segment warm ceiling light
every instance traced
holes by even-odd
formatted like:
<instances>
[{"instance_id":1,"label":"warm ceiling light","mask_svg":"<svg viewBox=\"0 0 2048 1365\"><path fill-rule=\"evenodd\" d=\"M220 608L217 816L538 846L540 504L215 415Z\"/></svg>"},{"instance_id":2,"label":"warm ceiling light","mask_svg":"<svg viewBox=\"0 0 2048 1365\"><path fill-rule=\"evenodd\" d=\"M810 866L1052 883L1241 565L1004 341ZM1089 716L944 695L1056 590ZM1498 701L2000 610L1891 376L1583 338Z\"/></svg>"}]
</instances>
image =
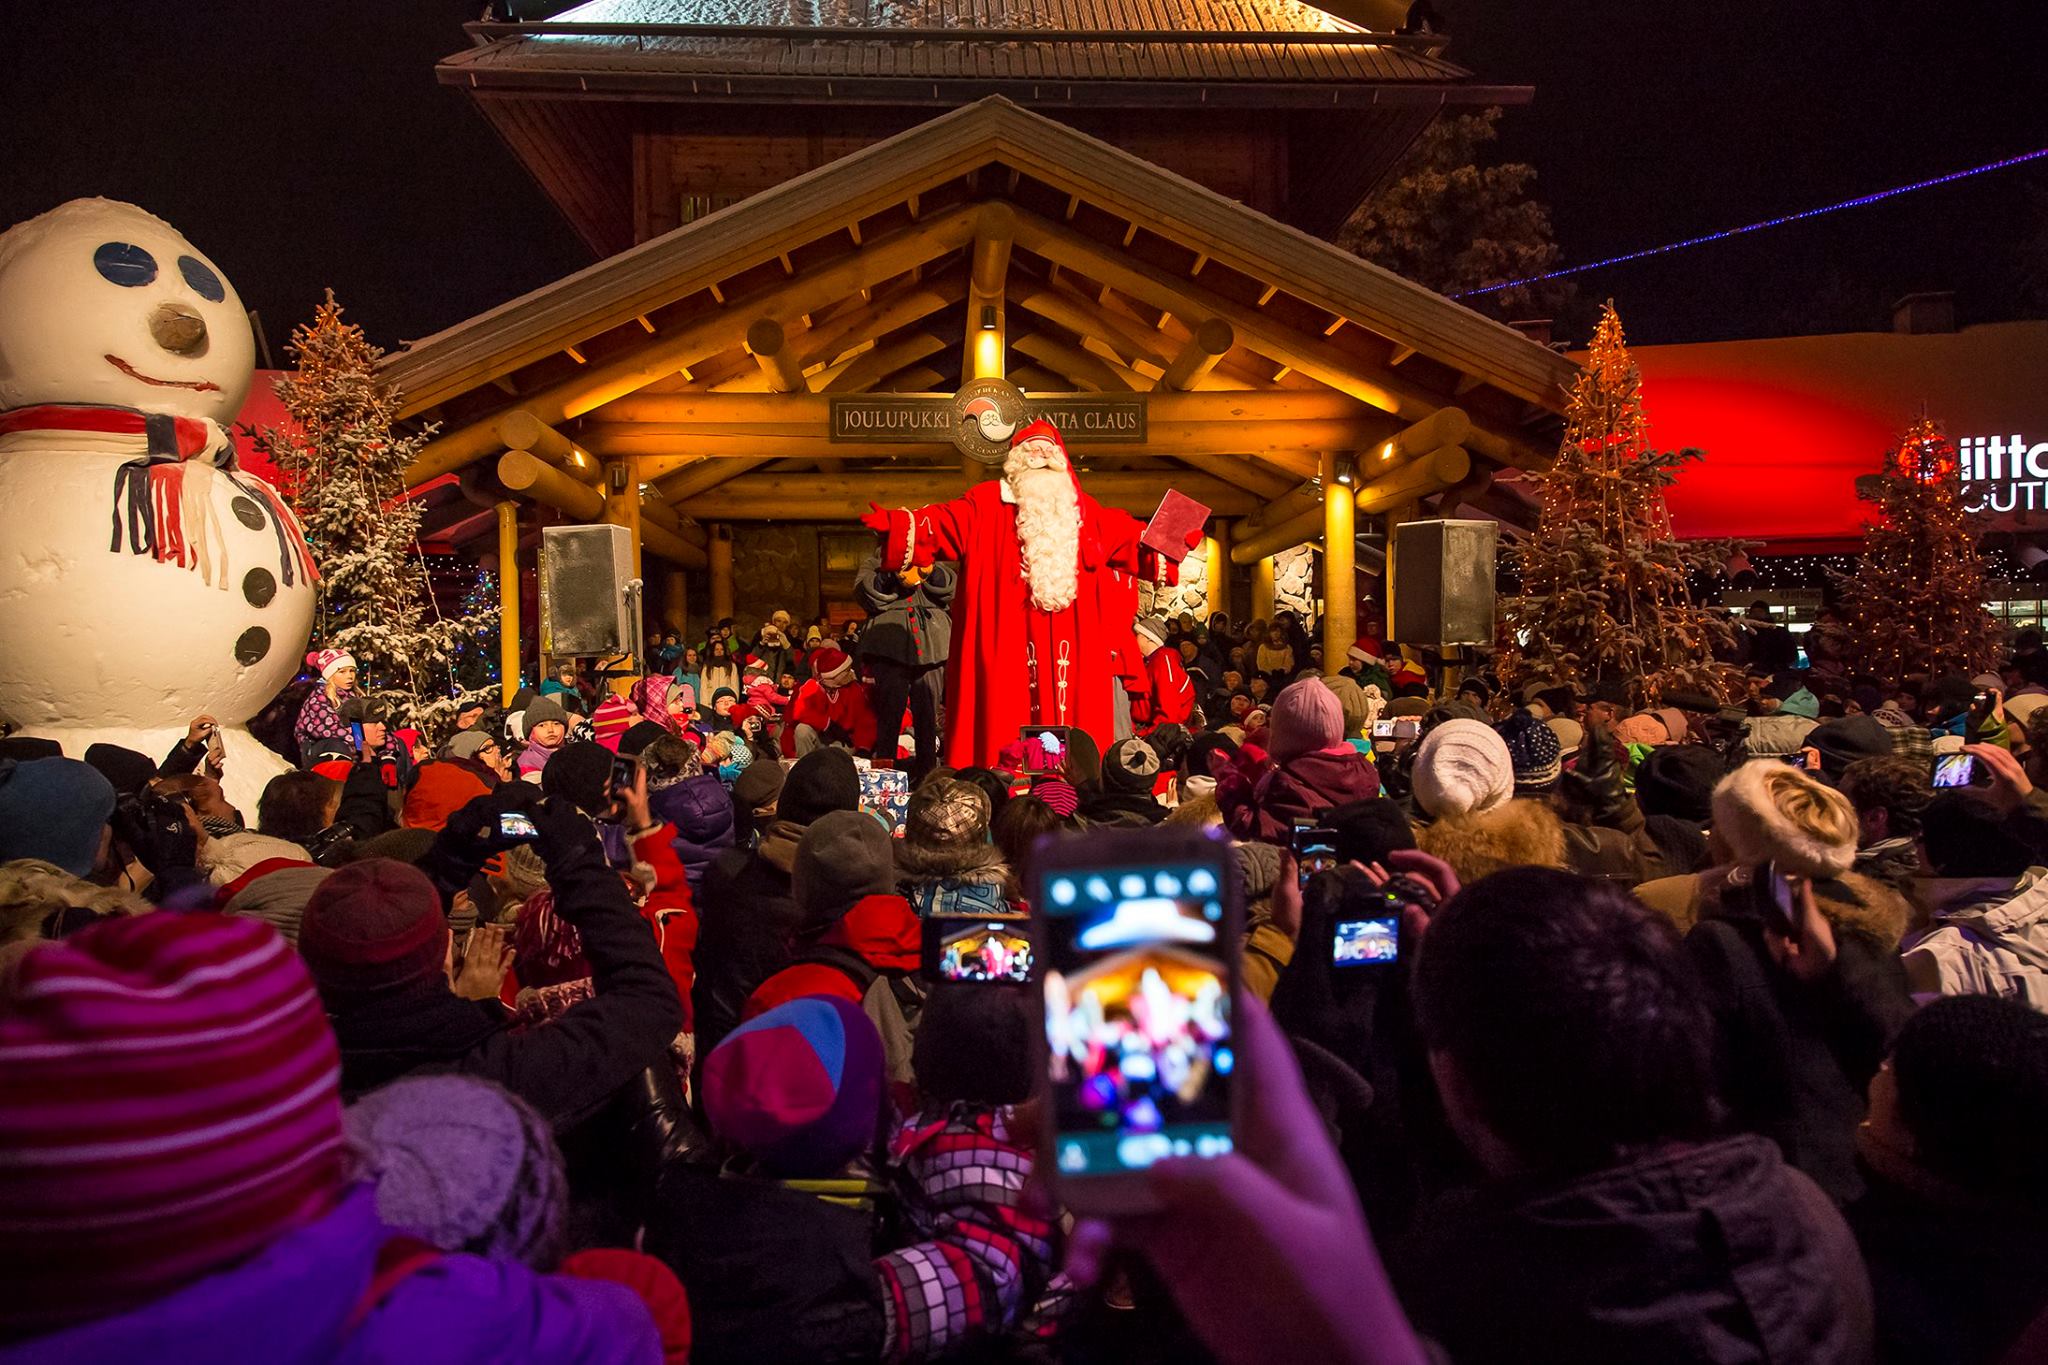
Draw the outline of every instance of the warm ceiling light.
<instances>
[{"instance_id":1,"label":"warm ceiling light","mask_svg":"<svg viewBox=\"0 0 2048 1365\"><path fill-rule=\"evenodd\" d=\"M993 304L983 306L981 313L981 329L987 331L998 330L998 310Z\"/></svg>"}]
</instances>

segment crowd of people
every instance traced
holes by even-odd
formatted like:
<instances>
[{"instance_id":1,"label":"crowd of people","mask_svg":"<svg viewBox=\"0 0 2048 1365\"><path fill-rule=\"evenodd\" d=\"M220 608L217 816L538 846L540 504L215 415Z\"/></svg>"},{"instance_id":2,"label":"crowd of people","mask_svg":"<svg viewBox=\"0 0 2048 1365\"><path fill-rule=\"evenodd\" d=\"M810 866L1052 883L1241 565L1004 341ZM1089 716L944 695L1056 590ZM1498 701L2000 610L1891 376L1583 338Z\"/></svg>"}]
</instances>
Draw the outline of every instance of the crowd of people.
<instances>
[{"instance_id":1,"label":"crowd of people","mask_svg":"<svg viewBox=\"0 0 2048 1365\"><path fill-rule=\"evenodd\" d=\"M719 622L700 645L661 635L641 673L569 664L535 688L463 702L445 735L400 728L343 651L313 653L275 747L296 749L249 816L228 801L207 715L167 755L0 740L0 1360L552 1361L1166 1360L2016 1362L2048 1359L2048 1262L2031 1243L2048 1180L2048 652L2026 633L1997 674L1880 681L1753 631L1742 701L1667 691L1642 708L1643 679L1500 681L1363 639L1331 661L1301 619L1140 618L1119 667L1118 734L1023 734L983 768L939 764L950 573L863 576L864 623ZM1091 830L1190 825L1228 837L1246 911L1238 1017L1243 1105L1231 1155L1161 1161L1143 1173L1157 1212L1077 1218L1038 1174L1040 1004L1031 984L932 980L921 948L929 919L1027 912L1034 856ZM1333 965L1338 923L1398 915L1399 953L1366 972ZM1302 830L1333 844L1331 864L1300 876Z\"/></svg>"}]
</instances>

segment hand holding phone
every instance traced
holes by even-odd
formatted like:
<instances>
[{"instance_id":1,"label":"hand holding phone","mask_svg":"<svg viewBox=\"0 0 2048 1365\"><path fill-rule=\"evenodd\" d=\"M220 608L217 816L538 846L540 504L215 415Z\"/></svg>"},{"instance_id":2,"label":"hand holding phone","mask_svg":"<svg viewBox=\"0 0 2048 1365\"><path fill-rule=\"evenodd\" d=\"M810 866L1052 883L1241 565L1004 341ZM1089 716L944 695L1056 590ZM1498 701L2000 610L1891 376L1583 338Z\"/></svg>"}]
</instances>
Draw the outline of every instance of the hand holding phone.
<instances>
[{"instance_id":1,"label":"hand holding phone","mask_svg":"<svg viewBox=\"0 0 2048 1365\"><path fill-rule=\"evenodd\" d=\"M1941 755L1937 758L1934 766L1931 785L1937 789L1962 788L1974 785L1977 773L1977 761L1970 753L1959 752Z\"/></svg>"}]
</instances>

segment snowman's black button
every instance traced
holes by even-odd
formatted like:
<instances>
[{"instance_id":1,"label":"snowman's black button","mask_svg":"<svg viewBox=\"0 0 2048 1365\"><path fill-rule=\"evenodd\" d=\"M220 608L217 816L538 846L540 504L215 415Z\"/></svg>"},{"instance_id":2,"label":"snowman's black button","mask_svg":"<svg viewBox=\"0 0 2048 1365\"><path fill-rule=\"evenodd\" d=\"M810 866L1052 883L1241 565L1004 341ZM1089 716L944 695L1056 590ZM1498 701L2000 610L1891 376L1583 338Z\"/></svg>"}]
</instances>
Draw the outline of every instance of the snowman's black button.
<instances>
[{"instance_id":1,"label":"snowman's black button","mask_svg":"<svg viewBox=\"0 0 2048 1365\"><path fill-rule=\"evenodd\" d=\"M235 658L242 666L251 666L262 660L267 654L271 646L270 632L261 627L250 627L239 636L234 647Z\"/></svg>"},{"instance_id":2,"label":"snowman's black button","mask_svg":"<svg viewBox=\"0 0 2048 1365\"><path fill-rule=\"evenodd\" d=\"M251 605L260 608L269 604L275 596L277 589L276 579L270 571L259 567L251 570L244 577L242 588L246 601Z\"/></svg>"},{"instance_id":3,"label":"snowman's black button","mask_svg":"<svg viewBox=\"0 0 2048 1365\"><path fill-rule=\"evenodd\" d=\"M246 527L253 530L264 529L267 520L264 511L255 500L245 496L237 496L231 500L231 509L239 521Z\"/></svg>"}]
</instances>

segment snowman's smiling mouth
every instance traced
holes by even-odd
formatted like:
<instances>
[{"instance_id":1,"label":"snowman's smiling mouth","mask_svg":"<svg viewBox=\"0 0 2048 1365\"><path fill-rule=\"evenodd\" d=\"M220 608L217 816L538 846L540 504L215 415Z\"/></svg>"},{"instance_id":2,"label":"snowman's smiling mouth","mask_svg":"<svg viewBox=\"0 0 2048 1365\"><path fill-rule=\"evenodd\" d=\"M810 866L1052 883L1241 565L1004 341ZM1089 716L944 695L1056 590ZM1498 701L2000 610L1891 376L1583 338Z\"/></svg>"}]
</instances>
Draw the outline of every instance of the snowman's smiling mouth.
<instances>
[{"instance_id":1,"label":"snowman's smiling mouth","mask_svg":"<svg viewBox=\"0 0 2048 1365\"><path fill-rule=\"evenodd\" d=\"M179 388L202 392L220 392L220 386L210 381L179 381L164 379L144 374L128 362L108 352L103 358L130 377L154 386Z\"/></svg>"}]
</instances>

